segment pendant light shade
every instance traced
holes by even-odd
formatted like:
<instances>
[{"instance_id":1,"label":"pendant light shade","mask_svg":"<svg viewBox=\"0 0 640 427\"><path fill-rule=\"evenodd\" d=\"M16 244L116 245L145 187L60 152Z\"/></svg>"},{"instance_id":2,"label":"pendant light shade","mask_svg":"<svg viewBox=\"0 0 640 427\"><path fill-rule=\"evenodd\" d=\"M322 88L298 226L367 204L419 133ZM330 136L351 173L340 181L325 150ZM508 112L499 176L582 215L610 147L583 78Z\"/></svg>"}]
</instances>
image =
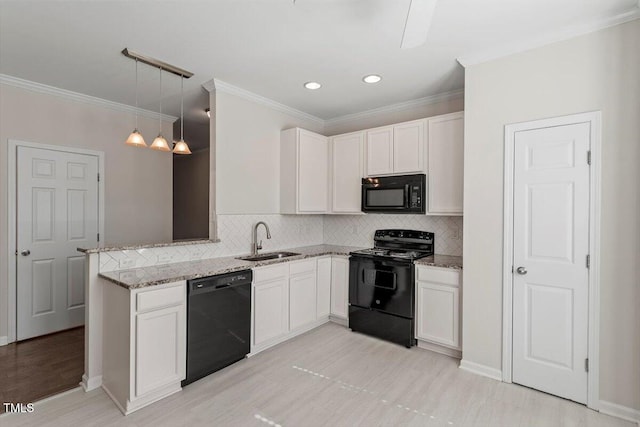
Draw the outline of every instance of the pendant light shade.
<instances>
[{"instance_id":1,"label":"pendant light shade","mask_svg":"<svg viewBox=\"0 0 640 427\"><path fill-rule=\"evenodd\" d=\"M140 147L147 147L147 145L137 128L129 135L129 136L126 141L126 144L131 146Z\"/></svg>"},{"instance_id":2,"label":"pendant light shade","mask_svg":"<svg viewBox=\"0 0 640 427\"><path fill-rule=\"evenodd\" d=\"M150 148L155 150L167 152L172 150L171 149L168 144L168 143L161 133L154 139L154 140L151 145Z\"/></svg>"},{"instance_id":3,"label":"pendant light shade","mask_svg":"<svg viewBox=\"0 0 640 427\"><path fill-rule=\"evenodd\" d=\"M191 152L186 142L182 140L179 140L175 145L173 151L174 154L191 154Z\"/></svg>"},{"instance_id":4,"label":"pendant light shade","mask_svg":"<svg viewBox=\"0 0 640 427\"><path fill-rule=\"evenodd\" d=\"M173 151L174 154L182 154L187 155L191 154L188 144L184 140L183 130L184 128L184 124L183 109L184 111L183 86L184 78L185 77L181 76L181 116L180 120L181 130L181 137L180 141L175 144Z\"/></svg>"},{"instance_id":5,"label":"pendant light shade","mask_svg":"<svg viewBox=\"0 0 640 427\"><path fill-rule=\"evenodd\" d=\"M136 108L135 119L136 125L134 130L129 136L126 141L126 144L131 146L138 147L147 147L147 145L137 128L138 126L138 61L136 58L135 76L135 80Z\"/></svg>"}]
</instances>

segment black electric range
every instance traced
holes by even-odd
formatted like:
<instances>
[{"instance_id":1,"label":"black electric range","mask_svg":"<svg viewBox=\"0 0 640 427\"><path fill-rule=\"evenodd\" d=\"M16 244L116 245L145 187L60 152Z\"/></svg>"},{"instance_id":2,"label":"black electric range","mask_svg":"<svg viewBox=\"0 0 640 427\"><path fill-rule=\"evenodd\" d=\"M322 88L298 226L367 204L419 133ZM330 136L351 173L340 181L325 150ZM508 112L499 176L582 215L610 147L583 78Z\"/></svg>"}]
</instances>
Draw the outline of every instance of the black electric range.
<instances>
[{"instance_id":1,"label":"black electric range","mask_svg":"<svg viewBox=\"0 0 640 427\"><path fill-rule=\"evenodd\" d=\"M415 313L415 272L414 261L434 254L434 233L416 230L387 229L375 231L373 248L350 252L349 303L349 327L353 331L370 335L409 347L415 345L414 321Z\"/></svg>"}]
</instances>

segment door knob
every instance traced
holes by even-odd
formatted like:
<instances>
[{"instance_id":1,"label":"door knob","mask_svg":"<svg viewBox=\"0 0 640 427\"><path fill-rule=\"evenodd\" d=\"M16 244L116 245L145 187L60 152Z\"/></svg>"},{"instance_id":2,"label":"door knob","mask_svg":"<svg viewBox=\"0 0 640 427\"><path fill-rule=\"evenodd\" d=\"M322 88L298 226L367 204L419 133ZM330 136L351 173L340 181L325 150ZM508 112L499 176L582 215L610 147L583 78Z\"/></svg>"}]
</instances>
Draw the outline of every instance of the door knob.
<instances>
[{"instance_id":1,"label":"door knob","mask_svg":"<svg viewBox=\"0 0 640 427\"><path fill-rule=\"evenodd\" d=\"M516 271L518 274L523 275L527 274L527 269L525 267L521 266L516 269Z\"/></svg>"},{"instance_id":2,"label":"door knob","mask_svg":"<svg viewBox=\"0 0 640 427\"><path fill-rule=\"evenodd\" d=\"M31 252L29 252L31 251L27 249L22 251L21 250L21 255L24 256L29 256Z\"/></svg>"}]
</instances>

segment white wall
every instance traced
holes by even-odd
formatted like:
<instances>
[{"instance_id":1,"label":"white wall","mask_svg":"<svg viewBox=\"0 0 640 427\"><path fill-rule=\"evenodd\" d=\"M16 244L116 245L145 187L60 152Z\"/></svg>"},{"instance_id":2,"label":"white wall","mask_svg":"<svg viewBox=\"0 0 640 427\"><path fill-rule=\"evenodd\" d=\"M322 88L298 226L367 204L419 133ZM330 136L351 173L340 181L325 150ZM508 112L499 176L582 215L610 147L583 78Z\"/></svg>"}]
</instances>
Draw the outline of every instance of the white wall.
<instances>
[{"instance_id":1,"label":"white wall","mask_svg":"<svg viewBox=\"0 0 640 427\"><path fill-rule=\"evenodd\" d=\"M280 163L279 150L281 130L295 127L299 127L312 131L322 133L323 129L315 122L302 120L260 104L223 92L215 91L215 118L216 206L217 214L270 214L279 213L279 189Z\"/></svg>"},{"instance_id":2,"label":"white wall","mask_svg":"<svg viewBox=\"0 0 640 427\"><path fill-rule=\"evenodd\" d=\"M635 21L526 52L466 68L465 107L464 277L463 356L465 360L497 369L501 368L503 153L503 137L506 124L597 110L602 110L602 204L600 378L600 399L640 410L640 167L640 21Z\"/></svg>"},{"instance_id":3,"label":"white wall","mask_svg":"<svg viewBox=\"0 0 640 427\"><path fill-rule=\"evenodd\" d=\"M439 115L460 111L464 110L464 96L460 95L450 99L423 105L401 108L394 111L384 111L373 114L365 114L358 118L354 117L348 120L331 120L326 123L323 134L330 136L371 128Z\"/></svg>"},{"instance_id":4,"label":"white wall","mask_svg":"<svg viewBox=\"0 0 640 427\"><path fill-rule=\"evenodd\" d=\"M27 90L0 84L0 314L0 336L7 335L7 298L8 286L7 267L8 263L7 244L7 182L8 140L13 139L30 142L89 149L105 152L105 234L104 239L106 243L144 243L170 241L172 236L172 154L126 146L124 142L134 126L134 116L130 114ZM157 135L158 122L140 117L139 128L148 143ZM172 135L172 123L165 123L162 130L166 137Z\"/></svg>"}]
</instances>

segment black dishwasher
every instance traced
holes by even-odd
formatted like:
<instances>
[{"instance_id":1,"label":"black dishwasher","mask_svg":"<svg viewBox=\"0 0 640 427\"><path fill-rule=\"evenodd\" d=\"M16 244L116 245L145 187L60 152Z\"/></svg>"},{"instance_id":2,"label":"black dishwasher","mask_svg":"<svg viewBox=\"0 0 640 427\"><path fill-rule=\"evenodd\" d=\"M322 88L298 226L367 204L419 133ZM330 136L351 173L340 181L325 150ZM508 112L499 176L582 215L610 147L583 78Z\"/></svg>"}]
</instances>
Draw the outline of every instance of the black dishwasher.
<instances>
[{"instance_id":1,"label":"black dishwasher","mask_svg":"<svg viewBox=\"0 0 640 427\"><path fill-rule=\"evenodd\" d=\"M237 272L187 281L187 354L186 377L182 384L184 386L242 359L250 352L251 292L252 270L245 270Z\"/></svg>"}]
</instances>

